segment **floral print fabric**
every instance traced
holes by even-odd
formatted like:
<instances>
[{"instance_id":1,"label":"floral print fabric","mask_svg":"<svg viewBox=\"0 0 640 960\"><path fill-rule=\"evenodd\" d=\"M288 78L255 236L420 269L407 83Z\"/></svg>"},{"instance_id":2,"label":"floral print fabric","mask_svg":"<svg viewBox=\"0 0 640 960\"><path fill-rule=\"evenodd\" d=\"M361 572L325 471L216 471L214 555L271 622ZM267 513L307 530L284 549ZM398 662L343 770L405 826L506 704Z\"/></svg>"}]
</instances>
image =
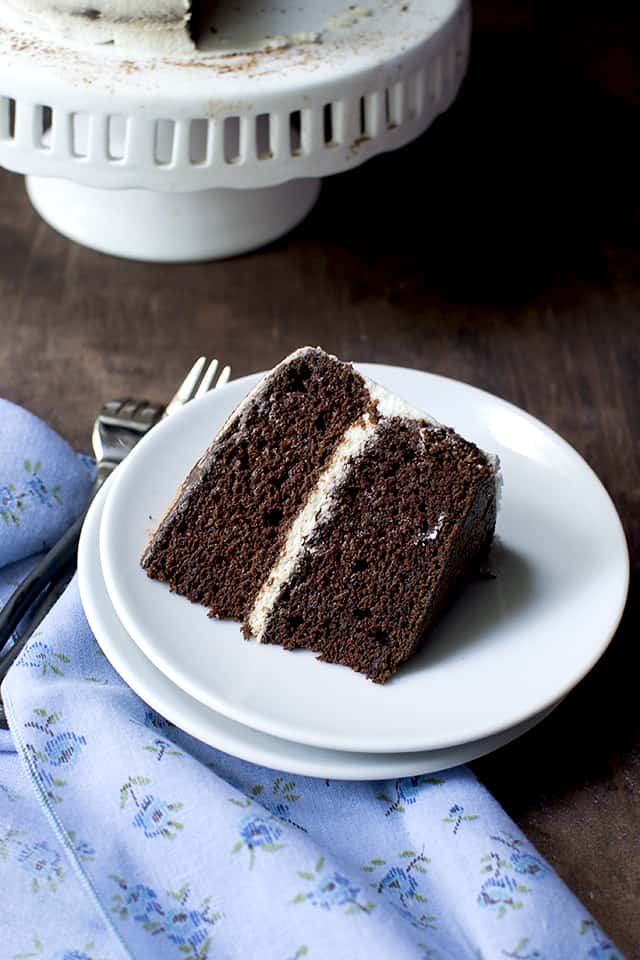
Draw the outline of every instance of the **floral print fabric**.
<instances>
[{"instance_id":1,"label":"floral print fabric","mask_svg":"<svg viewBox=\"0 0 640 960\"><path fill-rule=\"evenodd\" d=\"M0 875L4 898L0 960L35 957L45 960L212 960L218 958L277 960L418 960L621 960L621 953L467 768L382 783L346 783L301 778L244 763L188 737L140 701L111 668L87 626L75 581L36 633L2 687L12 733L0 737ZM29 554L54 540L81 508L91 478L86 464L46 427L17 407L0 403L0 505L8 519L0 519L0 605L30 567Z\"/></svg>"}]
</instances>

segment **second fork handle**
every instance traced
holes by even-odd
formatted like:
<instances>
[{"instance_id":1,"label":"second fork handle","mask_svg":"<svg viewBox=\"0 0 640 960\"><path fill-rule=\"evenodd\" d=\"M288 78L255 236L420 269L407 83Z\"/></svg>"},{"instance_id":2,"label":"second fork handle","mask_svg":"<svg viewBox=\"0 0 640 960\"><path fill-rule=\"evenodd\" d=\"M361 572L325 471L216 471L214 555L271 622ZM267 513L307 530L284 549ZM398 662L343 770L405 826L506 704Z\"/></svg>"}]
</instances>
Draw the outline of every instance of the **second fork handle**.
<instances>
[{"instance_id":1,"label":"second fork handle","mask_svg":"<svg viewBox=\"0 0 640 960\"><path fill-rule=\"evenodd\" d=\"M86 506L73 524L36 565L31 572L13 593L0 612L0 653L23 618L48 585L58 580L68 568L70 563L75 563L81 530L90 504L110 472L100 468Z\"/></svg>"}]
</instances>

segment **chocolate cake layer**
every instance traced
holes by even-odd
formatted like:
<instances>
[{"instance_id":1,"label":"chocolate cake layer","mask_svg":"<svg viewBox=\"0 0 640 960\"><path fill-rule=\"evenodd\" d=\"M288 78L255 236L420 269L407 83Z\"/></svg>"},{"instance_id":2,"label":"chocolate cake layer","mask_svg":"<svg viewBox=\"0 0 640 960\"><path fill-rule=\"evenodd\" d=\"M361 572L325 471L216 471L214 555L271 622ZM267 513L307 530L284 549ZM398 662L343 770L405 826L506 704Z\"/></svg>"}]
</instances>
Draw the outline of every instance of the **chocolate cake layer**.
<instances>
[{"instance_id":1,"label":"chocolate cake layer","mask_svg":"<svg viewBox=\"0 0 640 960\"><path fill-rule=\"evenodd\" d=\"M187 478L152 537L141 563L151 578L168 582L171 589L204 606L215 616L243 619L281 550L289 526L306 501L348 427L368 410L376 418L375 407L363 378L350 367L316 348L303 348L274 369L238 409Z\"/></svg>"},{"instance_id":2,"label":"chocolate cake layer","mask_svg":"<svg viewBox=\"0 0 640 960\"><path fill-rule=\"evenodd\" d=\"M320 652L320 659L348 666L383 684L417 649L455 592L478 570L492 541L496 517L496 466L475 446L451 430L416 420L393 417L379 421L374 433L333 492L331 506L305 542L292 574L284 583L267 616L259 640L292 649L301 647Z\"/></svg>"}]
</instances>

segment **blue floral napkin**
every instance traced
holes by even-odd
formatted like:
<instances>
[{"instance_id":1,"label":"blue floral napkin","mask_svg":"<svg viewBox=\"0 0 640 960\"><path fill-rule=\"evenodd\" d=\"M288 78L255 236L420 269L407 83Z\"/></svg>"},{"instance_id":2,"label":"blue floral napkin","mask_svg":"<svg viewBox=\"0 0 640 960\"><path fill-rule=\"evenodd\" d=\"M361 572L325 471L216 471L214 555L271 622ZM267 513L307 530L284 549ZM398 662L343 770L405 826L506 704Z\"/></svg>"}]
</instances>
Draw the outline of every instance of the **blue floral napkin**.
<instances>
[{"instance_id":1,"label":"blue floral napkin","mask_svg":"<svg viewBox=\"0 0 640 960\"><path fill-rule=\"evenodd\" d=\"M561 960L620 960L621 955L592 918L467 768L389 782L347 783L302 778L250 765L197 742L151 710L115 674L89 629L74 581L16 662L2 689L11 731L0 735L0 883L2 891L0 959L85 960L200 960L220 958L243 960L416 960ZM80 511L91 483L90 466L38 419L0 400L0 604L4 602L44 548L51 544Z\"/></svg>"}]
</instances>

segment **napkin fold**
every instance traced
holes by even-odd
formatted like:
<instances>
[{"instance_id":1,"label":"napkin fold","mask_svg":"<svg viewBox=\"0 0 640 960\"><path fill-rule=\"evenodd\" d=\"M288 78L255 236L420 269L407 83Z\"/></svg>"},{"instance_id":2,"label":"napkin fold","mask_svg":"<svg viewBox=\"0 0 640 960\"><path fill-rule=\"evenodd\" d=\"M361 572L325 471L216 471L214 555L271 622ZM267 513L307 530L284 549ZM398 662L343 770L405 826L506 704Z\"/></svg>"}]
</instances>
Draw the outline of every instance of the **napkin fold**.
<instances>
[{"instance_id":1,"label":"napkin fold","mask_svg":"<svg viewBox=\"0 0 640 960\"><path fill-rule=\"evenodd\" d=\"M194 740L145 705L114 672L87 625L75 579L15 663L2 688L11 733L0 734L0 881L3 891L0 960L36 957L45 960L204 960L223 957L249 960L416 960L580 960L622 960L621 953L468 768L384 782L350 783L303 778L245 763ZM16 406L0 400L0 606L45 550L81 512L91 484L90 465L43 423Z\"/></svg>"}]
</instances>

